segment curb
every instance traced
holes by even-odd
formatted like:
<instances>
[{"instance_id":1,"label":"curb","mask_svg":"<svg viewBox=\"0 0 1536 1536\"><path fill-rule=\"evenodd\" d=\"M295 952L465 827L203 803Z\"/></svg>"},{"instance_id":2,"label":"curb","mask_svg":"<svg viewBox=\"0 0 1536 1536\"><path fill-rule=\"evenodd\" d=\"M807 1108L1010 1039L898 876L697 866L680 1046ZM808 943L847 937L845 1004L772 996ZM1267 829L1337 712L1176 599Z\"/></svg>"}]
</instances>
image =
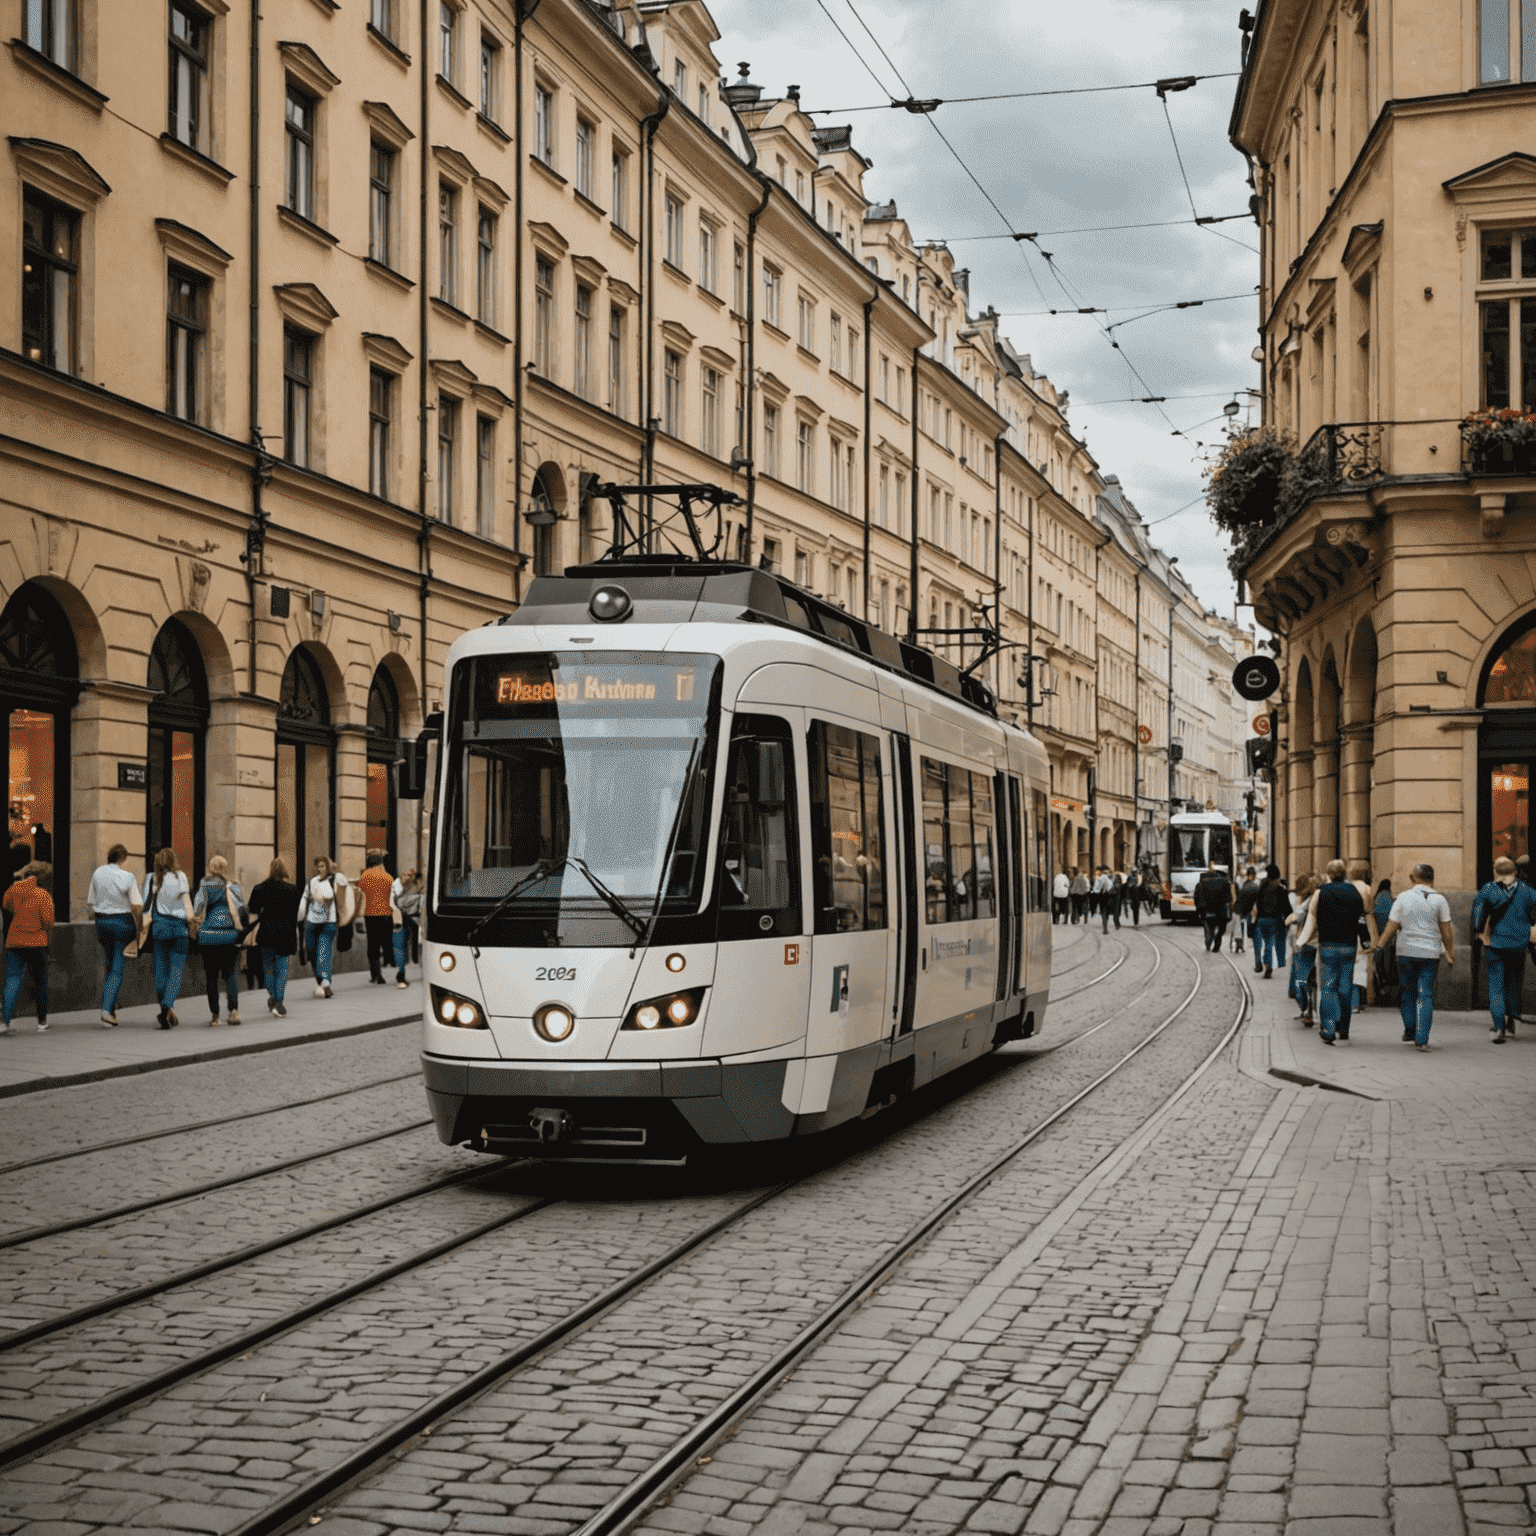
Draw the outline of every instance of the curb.
<instances>
[{"instance_id":1,"label":"curb","mask_svg":"<svg viewBox=\"0 0 1536 1536\"><path fill-rule=\"evenodd\" d=\"M1300 1086L1314 1087L1333 1092L1361 1098L1373 1102L1382 1102L1377 1096L1347 1087L1327 1079L1280 1067L1270 1066L1267 1072L1269 1077Z\"/></svg>"},{"instance_id":2,"label":"curb","mask_svg":"<svg viewBox=\"0 0 1536 1536\"><path fill-rule=\"evenodd\" d=\"M422 1015L418 1012L312 1034L272 1040L252 1039L249 1043L160 1060L147 1061L91 1070L74 1074L36 1079L22 1084L0 1085L0 1099L196 1064L203 1064L231 1057L255 1054L343 1038L419 1022Z\"/></svg>"}]
</instances>

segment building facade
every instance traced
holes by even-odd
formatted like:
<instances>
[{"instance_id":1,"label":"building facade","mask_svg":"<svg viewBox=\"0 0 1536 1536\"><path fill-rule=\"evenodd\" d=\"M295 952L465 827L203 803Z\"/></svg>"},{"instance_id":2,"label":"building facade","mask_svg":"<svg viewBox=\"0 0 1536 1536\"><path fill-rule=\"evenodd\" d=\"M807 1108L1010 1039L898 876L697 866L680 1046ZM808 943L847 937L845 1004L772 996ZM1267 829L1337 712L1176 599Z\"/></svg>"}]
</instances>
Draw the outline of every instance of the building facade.
<instances>
[{"instance_id":1,"label":"building facade","mask_svg":"<svg viewBox=\"0 0 1536 1536\"><path fill-rule=\"evenodd\" d=\"M1261 318L1266 420L1299 449L1297 488L1239 542L1239 561L1261 622L1283 641L1278 781L1280 842L1288 872L1319 867L1334 855L1366 859L1401 890L1415 862L1431 862L1465 935L1465 910L1496 856L1529 851L1529 781L1536 754L1536 471L1527 441L1536 405L1536 245L1522 233L1536 220L1535 92L1530 11L1495 0L1263 0L1248 42L1230 131L1251 165L1263 237ZM1461 966L1442 984L1464 998L1468 972Z\"/></svg>"}]
</instances>

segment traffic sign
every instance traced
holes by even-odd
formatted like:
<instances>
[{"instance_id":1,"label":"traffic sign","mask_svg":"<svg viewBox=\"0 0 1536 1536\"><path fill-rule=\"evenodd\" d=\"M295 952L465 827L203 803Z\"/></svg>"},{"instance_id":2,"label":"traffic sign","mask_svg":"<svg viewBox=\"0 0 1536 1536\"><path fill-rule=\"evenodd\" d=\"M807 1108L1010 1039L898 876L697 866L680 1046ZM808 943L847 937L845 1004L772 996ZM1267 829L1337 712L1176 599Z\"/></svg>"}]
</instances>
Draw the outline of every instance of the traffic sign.
<instances>
[{"instance_id":1,"label":"traffic sign","mask_svg":"<svg viewBox=\"0 0 1536 1536\"><path fill-rule=\"evenodd\" d=\"M1279 667L1273 658L1266 656L1256 656L1241 661L1233 672L1233 686L1240 696L1251 702L1258 702L1268 698L1279 689L1281 682Z\"/></svg>"},{"instance_id":2,"label":"traffic sign","mask_svg":"<svg viewBox=\"0 0 1536 1536\"><path fill-rule=\"evenodd\" d=\"M1139 742L1143 745L1150 744L1153 738L1153 732L1150 726L1143 724L1138 726L1137 734Z\"/></svg>"},{"instance_id":3,"label":"traffic sign","mask_svg":"<svg viewBox=\"0 0 1536 1536\"><path fill-rule=\"evenodd\" d=\"M1257 715L1252 721L1252 729L1255 735L1263 737L1269 735L1271 728L1269 713Z\"/></svg>"}]
</instances>

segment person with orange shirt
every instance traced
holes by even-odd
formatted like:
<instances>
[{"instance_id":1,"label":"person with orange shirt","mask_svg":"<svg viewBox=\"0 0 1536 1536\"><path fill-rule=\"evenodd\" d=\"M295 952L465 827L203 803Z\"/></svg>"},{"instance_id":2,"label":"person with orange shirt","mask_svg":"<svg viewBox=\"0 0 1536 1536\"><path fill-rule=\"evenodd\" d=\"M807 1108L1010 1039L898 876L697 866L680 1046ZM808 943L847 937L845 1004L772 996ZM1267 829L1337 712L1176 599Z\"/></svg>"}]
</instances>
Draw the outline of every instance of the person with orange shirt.
<instances>
[{"instance_id":1,"label":"person with orange shirt","mask_svg":"<svg viewBox=\"0 0 1536 1536\"><path fill-rule=\"evenodd\" d=\"M56 918L51 897L37 882L51 873L51 864L35 860L23 865L0 903L6 925L5 973L3 1004L0 1008L0 1034L9 1035L24 976L30 972L34 983L39 1034L48 1031L48 939Z\"/></svg>"},{"instance_id":2,"label":"person with orange shirt","mask_svg":"<svg viewBox=\"0 0 1536 1536\"><path fill-rule=\"evenodd\" d=\"M364 898L363 910L371 984L385 985L384 966L389 963L393 946L393 927L391 895L394 879L384 868L385 853L378 849L370 849L366 856L366 868L356 882Z\"/></svg>"}]
</instances>

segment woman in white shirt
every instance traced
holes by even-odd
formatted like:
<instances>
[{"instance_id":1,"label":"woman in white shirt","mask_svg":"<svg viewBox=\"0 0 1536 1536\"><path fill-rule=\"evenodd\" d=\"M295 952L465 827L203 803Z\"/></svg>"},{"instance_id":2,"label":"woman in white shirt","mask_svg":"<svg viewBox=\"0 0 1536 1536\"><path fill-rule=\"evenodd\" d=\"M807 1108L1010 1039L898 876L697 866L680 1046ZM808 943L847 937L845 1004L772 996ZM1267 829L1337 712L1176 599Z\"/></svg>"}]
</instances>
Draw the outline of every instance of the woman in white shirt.
<instances>
[{"instance_id":1,"label":"woman in white shirt","mask_svg":"<svg viewBox=\"0 0 1536 1536\"><path fill-rule=\"evenodd\" d=\"M192 914L190 887L180 868L176 850L162 847L156 854L145 900L149 922L148 936L153 946L155 987L159 1006L158 1022L161 1029L177 1028L179 1021L173 1008L178 998L190 941Z\"/></svg>"},{"instance_id":2,"label":"woman in white shirt","mask_svg":"<svg viewBox=\"0 0 1536 1536\"><path fill-rule=\"evenodd\" d=\"M333 995L331 983L334 951L338 922L338 906L345 908L348 902L346 877L327 856L316 856L313 867L314 873L305 890L303 919L307 953L313 963L317 997L329 998Z\"/></svg>"},{"instance_id":3,"label":"woman in white shirt","mask_svg":"<svg viewBox=\"0 0 1536 1536\"><path fill-rule=\"evenodd\" d=\"M142 921L142 899L136 879L126 868L127 848L119 842L109 849L104 864L93 873L88 898L88 905L95 919L96 936L107 961L101 1008L101 1022L104 1029L118 1026L116 1006L123 978L126 952L136 941Z\"/></svg>"}]
</instances>

